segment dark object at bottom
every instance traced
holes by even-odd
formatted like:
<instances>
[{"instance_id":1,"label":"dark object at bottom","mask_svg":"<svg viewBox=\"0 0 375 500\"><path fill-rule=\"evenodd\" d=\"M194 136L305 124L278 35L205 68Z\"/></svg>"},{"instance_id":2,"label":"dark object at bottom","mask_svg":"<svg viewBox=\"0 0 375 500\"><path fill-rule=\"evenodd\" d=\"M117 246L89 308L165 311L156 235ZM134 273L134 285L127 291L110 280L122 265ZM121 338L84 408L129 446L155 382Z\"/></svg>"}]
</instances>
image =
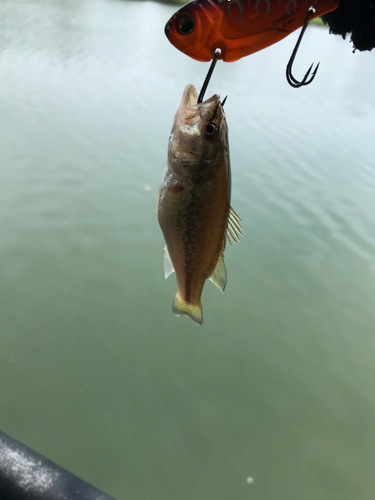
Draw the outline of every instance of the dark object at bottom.
<instances>
[{"instance_id":1,"label":"dark object at bottom","mask_svg":"<svg viewBox=\"0 0 375 500\"><path fill-rule=\"evenodd\" d=\"M322 16L323 22L328 24L332 33L341 35L344 39L347 34L351 33L351 40L355 50L363 51L372 50L375 46L375 0L339 0L339 7L334 11Z\"/></svg>"},{"instance_id":2,"label":"dark object at bottom","mask_svg":"<svg viewBox=\"0 0 375 500\"><path fill-rule=\"evenodd\" d=\"M0 431L0 500L114 500L114 499L42 456L23 445Z\"/></svg>"}]
</instances>

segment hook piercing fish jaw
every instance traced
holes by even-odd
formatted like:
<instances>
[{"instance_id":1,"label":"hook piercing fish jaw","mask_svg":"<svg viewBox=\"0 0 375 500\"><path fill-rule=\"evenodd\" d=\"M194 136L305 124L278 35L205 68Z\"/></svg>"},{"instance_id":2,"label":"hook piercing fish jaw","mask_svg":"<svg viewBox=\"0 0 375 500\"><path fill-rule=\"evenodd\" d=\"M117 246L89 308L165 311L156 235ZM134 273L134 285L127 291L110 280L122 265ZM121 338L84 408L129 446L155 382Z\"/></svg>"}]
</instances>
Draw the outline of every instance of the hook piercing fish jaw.
<instances>
[{"instance_id":1,"label":"hook piercing fish jaw","mask_svg":"<svg viewBox=\"0 0 375 500\"><path fill-rule=\"evenodd\" d=\"M221 55L221 51L219 48L215 49L214 54L209 70L205 79L197 101L198 104L202 102L207 88L213 72L217 61L220 55Z\"/></svg>"}]
</instances>

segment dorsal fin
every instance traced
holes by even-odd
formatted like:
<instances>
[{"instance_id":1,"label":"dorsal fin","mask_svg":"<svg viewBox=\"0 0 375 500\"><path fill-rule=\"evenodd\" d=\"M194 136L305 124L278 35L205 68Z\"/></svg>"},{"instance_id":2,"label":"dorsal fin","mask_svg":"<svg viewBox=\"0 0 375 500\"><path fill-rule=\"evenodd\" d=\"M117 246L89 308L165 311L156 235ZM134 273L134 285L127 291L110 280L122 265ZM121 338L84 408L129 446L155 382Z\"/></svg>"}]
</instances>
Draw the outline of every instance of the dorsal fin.
<instances>
[{"instance_id":1,"label":"dorsal fin","mask_svg":"<svg viewBox=\"0 0 375 500\"><path fill-rule=\"evenodd\" d=\"M225 264L223 259L223 255L222 254L219 258L215 268L212 274L209 278L210 282L211 280L223 293L227 282L227 274Z\"/></svg>"},{"instance_id":2,"label":"dorsal fin","mask_svg":"<svg viewBox=\"0 0 375 500\"><path fill-rule=\"evenodd\" d=\"M165 251L164 256L164 269L165 279L166 279L174 272L174 268L167 248L167 245L165 245L164 250Z\"/></svg>"},{"instance_id":3,"label":"dorsal fin","mask_svg":"<svg viewBox=\"0 0 375 500\"><path fill-rule=\"evenodd\" d=\"M226 235L226 241L230 244L239 242L239 238L243 235L241 224L240 225L241 220L231 206L230 208L228 217L228 221Z\"/></svg>"}]
</instances>

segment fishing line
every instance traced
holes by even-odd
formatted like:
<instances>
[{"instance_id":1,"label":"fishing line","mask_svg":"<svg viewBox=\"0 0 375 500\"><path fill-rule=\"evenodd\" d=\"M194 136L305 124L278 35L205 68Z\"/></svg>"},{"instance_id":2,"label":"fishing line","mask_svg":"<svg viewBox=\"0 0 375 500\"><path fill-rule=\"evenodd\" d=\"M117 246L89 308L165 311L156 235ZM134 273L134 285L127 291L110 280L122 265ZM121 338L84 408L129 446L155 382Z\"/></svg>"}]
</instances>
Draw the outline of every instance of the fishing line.
<instances>
[{"instance_id":1,"label":"fishing line","mask_svg":"<svg viewBox=\"0 0 375 500\"><path fill-rule=\"evenodd\" d=\"M216 48L214 54L209 70L205 79L197 101L198 104L202 102L207 88L210 80L217 61L222 51L218 48Z\"/></svg>"}]
</instances>

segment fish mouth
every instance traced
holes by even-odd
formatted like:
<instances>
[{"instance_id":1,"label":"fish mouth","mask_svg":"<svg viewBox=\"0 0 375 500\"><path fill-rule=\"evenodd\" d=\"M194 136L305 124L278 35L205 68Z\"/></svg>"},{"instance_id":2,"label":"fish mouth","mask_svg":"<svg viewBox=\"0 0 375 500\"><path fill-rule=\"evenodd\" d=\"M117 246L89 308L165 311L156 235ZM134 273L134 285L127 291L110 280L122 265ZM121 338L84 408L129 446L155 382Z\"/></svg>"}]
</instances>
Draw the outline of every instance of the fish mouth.
<instances>
[{"instance_id":1,"label":"fish mouth","mask_svg":"<svg viewBox=\"0 0 375 500\"><path fill-rule=\"evenodd\" d=\"M216 94L201 103L198 103L198 94L196 88L191 84L187 84L183 92L180 105L176 115L180 124L183 123L192 125L198 123L202 120L206 121L210 121L210 117L213 117L215 111L218 107L220 103L220 97Z\"/></svg>"},{"instance_id":2,"label":"fish mouth","mask_svg":"<svg viewBox=\"0 0 375 500\"><path fill-rule=\"evenodd\" d=\"M195 86L191 84L187 84L184 89L183 94L181 99L180 108L185 107L192 107L198 105L198 94ZM199 107L211 107L215 105L220 101L220 97L215 93L213 96L200 103L199 102Z\"/></svg>"},{"instance_id":3,"label":"fish mouth","mask_svg":"<svg viewBox=\"0 0 375 500\"><path fill-rule=\"evenodd\" d=\"M180 107L188 107L195 106L198 102L198 94L196 88L191 84L187 84L185 87L182 97Z\"/></svg>"}]
</instances>

